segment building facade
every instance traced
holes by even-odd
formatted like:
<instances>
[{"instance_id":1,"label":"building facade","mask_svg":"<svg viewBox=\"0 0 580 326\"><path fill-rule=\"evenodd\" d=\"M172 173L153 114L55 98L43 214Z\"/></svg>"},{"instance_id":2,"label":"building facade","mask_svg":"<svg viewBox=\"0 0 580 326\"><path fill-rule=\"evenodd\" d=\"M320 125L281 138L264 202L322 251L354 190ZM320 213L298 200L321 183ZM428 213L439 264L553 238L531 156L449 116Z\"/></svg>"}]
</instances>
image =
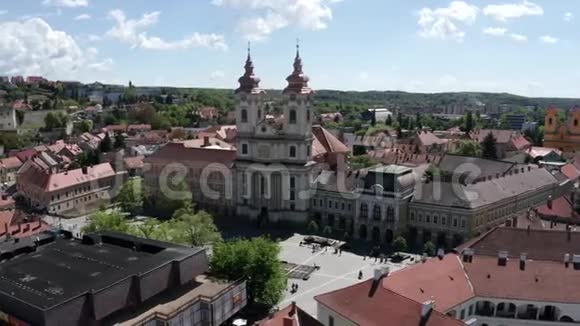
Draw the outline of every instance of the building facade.
<instances>
[{"instance_id":1,"label":"building facade","mask_svg":"<svg viewBox=\"0 0 580 326\"><path fill-rule=\"evenodd\" d=\"M544 146L549 147L556 148L564 152L573 152L580 149L580 107L576 106L569 110L564 121L560 121L557 108L552 107L547 109L545 117L544 136Z\"/></svg>"}]
</instances>

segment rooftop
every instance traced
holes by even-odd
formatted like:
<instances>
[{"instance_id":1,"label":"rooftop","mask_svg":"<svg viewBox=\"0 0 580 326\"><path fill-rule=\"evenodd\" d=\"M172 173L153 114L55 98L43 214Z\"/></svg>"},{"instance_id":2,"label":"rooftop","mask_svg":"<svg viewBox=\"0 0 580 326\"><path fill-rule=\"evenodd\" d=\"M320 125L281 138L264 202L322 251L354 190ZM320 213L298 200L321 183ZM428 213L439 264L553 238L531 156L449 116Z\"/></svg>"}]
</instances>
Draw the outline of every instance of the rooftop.
<instances>
[{"instance_id":1,"label":"rooftop","mask_svg":"<svg viewBox=\"0 0 580 326\"><path fill-rule=\"evenodd\" d=\"M40 309L45 310L87 293L96 293L118 282L139 274L145 273L175 261L179 261L200 253L205 255L203 249L183 247L111 232L84 235L83 241L58 237L50 233L44 233L36 237L23 238L17 243L5 243L0 245L0 258L6 258L8 252L31 252L25 255L20 255L0 263L0 293L27 303Z\"/></svg>"}]
</instances>

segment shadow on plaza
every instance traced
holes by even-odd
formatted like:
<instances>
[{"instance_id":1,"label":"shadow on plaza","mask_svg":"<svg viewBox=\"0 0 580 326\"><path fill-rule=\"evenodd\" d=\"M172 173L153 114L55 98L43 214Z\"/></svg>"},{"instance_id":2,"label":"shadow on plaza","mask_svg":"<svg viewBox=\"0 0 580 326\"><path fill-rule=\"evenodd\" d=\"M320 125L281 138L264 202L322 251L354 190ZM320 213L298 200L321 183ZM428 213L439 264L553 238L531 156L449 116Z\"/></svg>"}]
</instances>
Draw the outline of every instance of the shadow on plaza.
<instances>
[{"instance_id":1,"label":"shadow on plaza","mask_svg":"<svg viewBox=\"0 0 580 326\"><path fill-rule=\"evenodd\" d=\"M304 226L288 223L274 223L258 225L257 221L251 221L244 218L220 217L216 217L215 222L225 241L238 238L248 238L264 236L274 240L284 241L287 240L296 234L303 236L309 235ZM345 243L341 246L342 252L349 252L361 256L369 256L383 254L389 255L393 252L391 246L383 244L377 245L364 240L352 239L345 240L338 236L330 236L331 239L340 241ZM323 237L320 233L315 235Z\"/></svg>"}]
</instances>

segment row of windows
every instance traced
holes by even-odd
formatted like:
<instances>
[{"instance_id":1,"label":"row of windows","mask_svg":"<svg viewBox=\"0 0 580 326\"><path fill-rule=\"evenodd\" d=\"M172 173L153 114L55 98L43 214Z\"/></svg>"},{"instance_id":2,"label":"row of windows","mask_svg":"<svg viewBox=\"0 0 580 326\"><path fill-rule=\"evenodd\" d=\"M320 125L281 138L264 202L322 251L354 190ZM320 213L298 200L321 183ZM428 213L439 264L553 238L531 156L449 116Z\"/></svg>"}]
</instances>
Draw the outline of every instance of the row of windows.
<instances>
[{"instance_id":1,"label":"row of windows","mask_svg":"<svg viewBox=\"0 0 580 326\"><path fill-rule=\"evenodd\" d=\"M466 228L466 218L461 218L460 223L458 217L454 217L448 221L446 216L442 215L442 216L427 214L426 213L424 217L424 221L427 225L432 223L436 225L448 226L457 227L461 222L461 228ZM417 219L419 223L423 223L423 216L422 212L417 214ZM414 222L416 217L414 212L410 212L410 222Z\"/></svg>"},{"instance_id":2,"label":"row of windows","mask_svg":"<svg viewBox=\"0 0 580 326\"><path fill-rule=\"evenodd\" d=\"M372 218L375 220L381 220L382 214L382 207L378 204L374 204L373 207L373 211ZM361 203L360 207L359 216L361 218L368 218L368 204L366 203ZM393 207L389 206L388 205L386 212L386 217L388 221L392 221L393 220L395 215L395 211Z\"/></svg>"},{"instance_id":3,"label":"row of windows","mask_svg":"<svg viewBox=\"0 0 580 326\"><path fill-rule=\"evenodd\" d=\"M297 150L296 146L290 146L289 149L289 157L292 158L296 158L297 156ZM247 155L249 153L249 149L248 144L242 144L242 153L243 155ZM310 156L310 146L307 146L307 156Z\"/></svg>"},{"instance_id":4,"label":"row of windows","mask_svg":"<svg viewBox=\"0 0 580 326\"><path fill-rule=\"evenodd\" d=\"M352 211L352 204L350 203L346 204L345 202L333 201L334 200L329 200L327 201L328 205L327 207L331 209L334 207L334 209L338 210L339 208L344 211L344 210L348 208L348 211ZM312 199L312 205L313 207L317 207L324 208L324 200L322 199Z\"/></svg>"},{"instance_id":5,"label":"row of windows","mask_svg":"<svg viewBox=\"0 0 580 326\"><path fill-rule=\"evenodd\" d=\"M289 116L288 123L291 124L296 124L297 119L297 115L296 110L293 109L289 111ZM246 109L242 109L241 112L241 122L243 123L247 123L248 121L248 114ZM306 122L310 122L311 117L310 116L310 110L306 110ZM258 119L261 119L261 111L262 110L258 109L257 114Z\"/></svg>"}]
</instances>

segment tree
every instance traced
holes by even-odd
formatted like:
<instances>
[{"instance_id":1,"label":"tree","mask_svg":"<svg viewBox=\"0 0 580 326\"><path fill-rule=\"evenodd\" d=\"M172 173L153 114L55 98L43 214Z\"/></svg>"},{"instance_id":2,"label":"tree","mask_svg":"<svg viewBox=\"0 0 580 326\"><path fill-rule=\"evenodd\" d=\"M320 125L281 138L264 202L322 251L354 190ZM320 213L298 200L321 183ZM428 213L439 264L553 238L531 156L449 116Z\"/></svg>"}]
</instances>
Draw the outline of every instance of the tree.
<instances>
[{"instance_id":1,"label":"tree","mask_svg":"<svg viewBox=\"0 0 580 326\"><path fill-rule=\"evenodd\" d=\"M307 232L311 234L315 234L318 233L319 229L319 227L315 220L311 220L307 227Z\"/></svg>"},{"instance_id":2,"label":"tree","mask_svg":"<svg viewBox=\"0 0 580 326\"><path fill-rule=\"evenodd\" d=\"M466 156L479 157L481 153L481 148L480 144L474 141L466 140L459 142L458 146L454 152L453 150L453 154L463 155Z\"/></svg>"},{"instance_id":3,"label":"tree","mask_svg":"<svg viewBox=\"0 0 580 326\"><path fill-rule=\"evenodd\" d=\"M429 256L434 256L435 254L436 248L433 242L431 241L427 241L424 245L423 252L427 254Z\"/></svg>"},{"instance_id":4,"label":"tree","mask_svg":"<svg viewBox=\"0 0 580 326\"><path fill-rule=\"evenodd\" d=\"M113 148L112 140L111 139L108 132L106 132L104 137L99 146L99 150L103 153L110 152Z\"/></svg>"},{"instance_id":5,"label":"tree","mask_svg":"<svg viewBox=\"0 0 580 326\"><path fill-rule=\"evenodd\" d=\"M464 125L464 129L463 131L467 134L468 134L472 131L474 126L473 115L471 111L469 111L466 113Z\"/></svg>"},{"instance_id":6,"label":"tree","mask_svg":"<svg viewBox=\"0 0 580 326\"><path fill-rule=\"evenodd\" d=\"M328 225L324 227L323 231L323 235L328 238L332 236L332 228Z\"/></svg>"},{"instance_id":7,"label":"tree","mask_svg":"<svg viewBox=\"0 0 580 326\"><path fill-rule=\"evenodd\" d=\"M177 211L178 215L173 217L169 222L173 224L175 230L179 230L175 242L180 243L186 243L193 246L201 246L214 244L223 240L217 227L214 223L212 216L204 211L200 211L194 214L191 210L188 211Z\"/></svg>"},{"instance_id":8,"label":"tree","mask_svg":"<svg viewBox=\"0 0 580 326\"><path fill-rule=\"evenodd\" d=\"M83 232L115 231L125 233L129 233L131 228L122 214L114 211L112 212L99 211L91 215L89 219L89 224L83 228Z\"/></svg>"},{"instance_id":9,"label":"tree","mask_svg":"<svg viewBox=\"0 0 580 326\"><path fill-rule=\"evenodd\" d=\"M392 119L391 115L389 114L386 119L385 123L387 126L391 126L393 122Z\"/></svg>"},{"instance_id":10,"label":"tree","mask_svg":"<svg viewBox=\"0 0 580 326\"><path fill-rule=\"evenodd\" d=\"M118 195L117 194L116 200L124 211L133 215L139 214L142 210L145 197L145 193L143 185L143 182L141 178L133 178L125 182L121 188Z\"/></svg>"},{"instance_id":11,"label":"tree","mask_svg":"<svg viewBox=\"0 0 580 326\"><path fill-rule=\"evenodd\" d=\"M243 278L247 280L247 293L249 302L266 311L271 307L277 304L281 298L286 287L286 277L283 271L282 265L278 257L280 253L280 247L278 243L263 237L248 239L241 239L229 242L219 243L214 246L211 261L211 273L217 277L233 281Z\"/></svg>"},{"instance_id":12,"label":"tree","mask_svg":"<svg viewBox=\"0 0 580 326\"><path fill-rule=\"evenodd\" d=\"M121 134L119 133L115 135L115 139L114 146L115 149L121 149L125 147L125 137Z\"/></svg>"},{"instance_id":13,"label":"tree","mask_svg":"<svg viewBox=\"0 0 580 326\"><path fill-rule=\"evenodd\" d=\"M399 237L395 238L392 244L393 250L397 252L402 252L407 250L407 243L405 238L401 236L397 236Z\"/></svg>"},{"instance_id":14,"label":"tree","mask_svg":"<svg viewBox=\"0 0 580 326\"><path fill-rule=\"evenodd\" d=\"M92 130L93 123L92 120L82 120L78 125L78 129L80 133L84 133L89 132Z\"/></svg>"},{"instance_id":15,"label":"tree","mask_svg":"<svg viewBox=\"0 0 580 326\"><path fill-rule=\"evenodd\" d=\"M482 156L483 158L492 159L497 159L496 139L493 134L490 131L485 137L483 140L481 145L482 149Z\"/></svg>"}]
</instances>

